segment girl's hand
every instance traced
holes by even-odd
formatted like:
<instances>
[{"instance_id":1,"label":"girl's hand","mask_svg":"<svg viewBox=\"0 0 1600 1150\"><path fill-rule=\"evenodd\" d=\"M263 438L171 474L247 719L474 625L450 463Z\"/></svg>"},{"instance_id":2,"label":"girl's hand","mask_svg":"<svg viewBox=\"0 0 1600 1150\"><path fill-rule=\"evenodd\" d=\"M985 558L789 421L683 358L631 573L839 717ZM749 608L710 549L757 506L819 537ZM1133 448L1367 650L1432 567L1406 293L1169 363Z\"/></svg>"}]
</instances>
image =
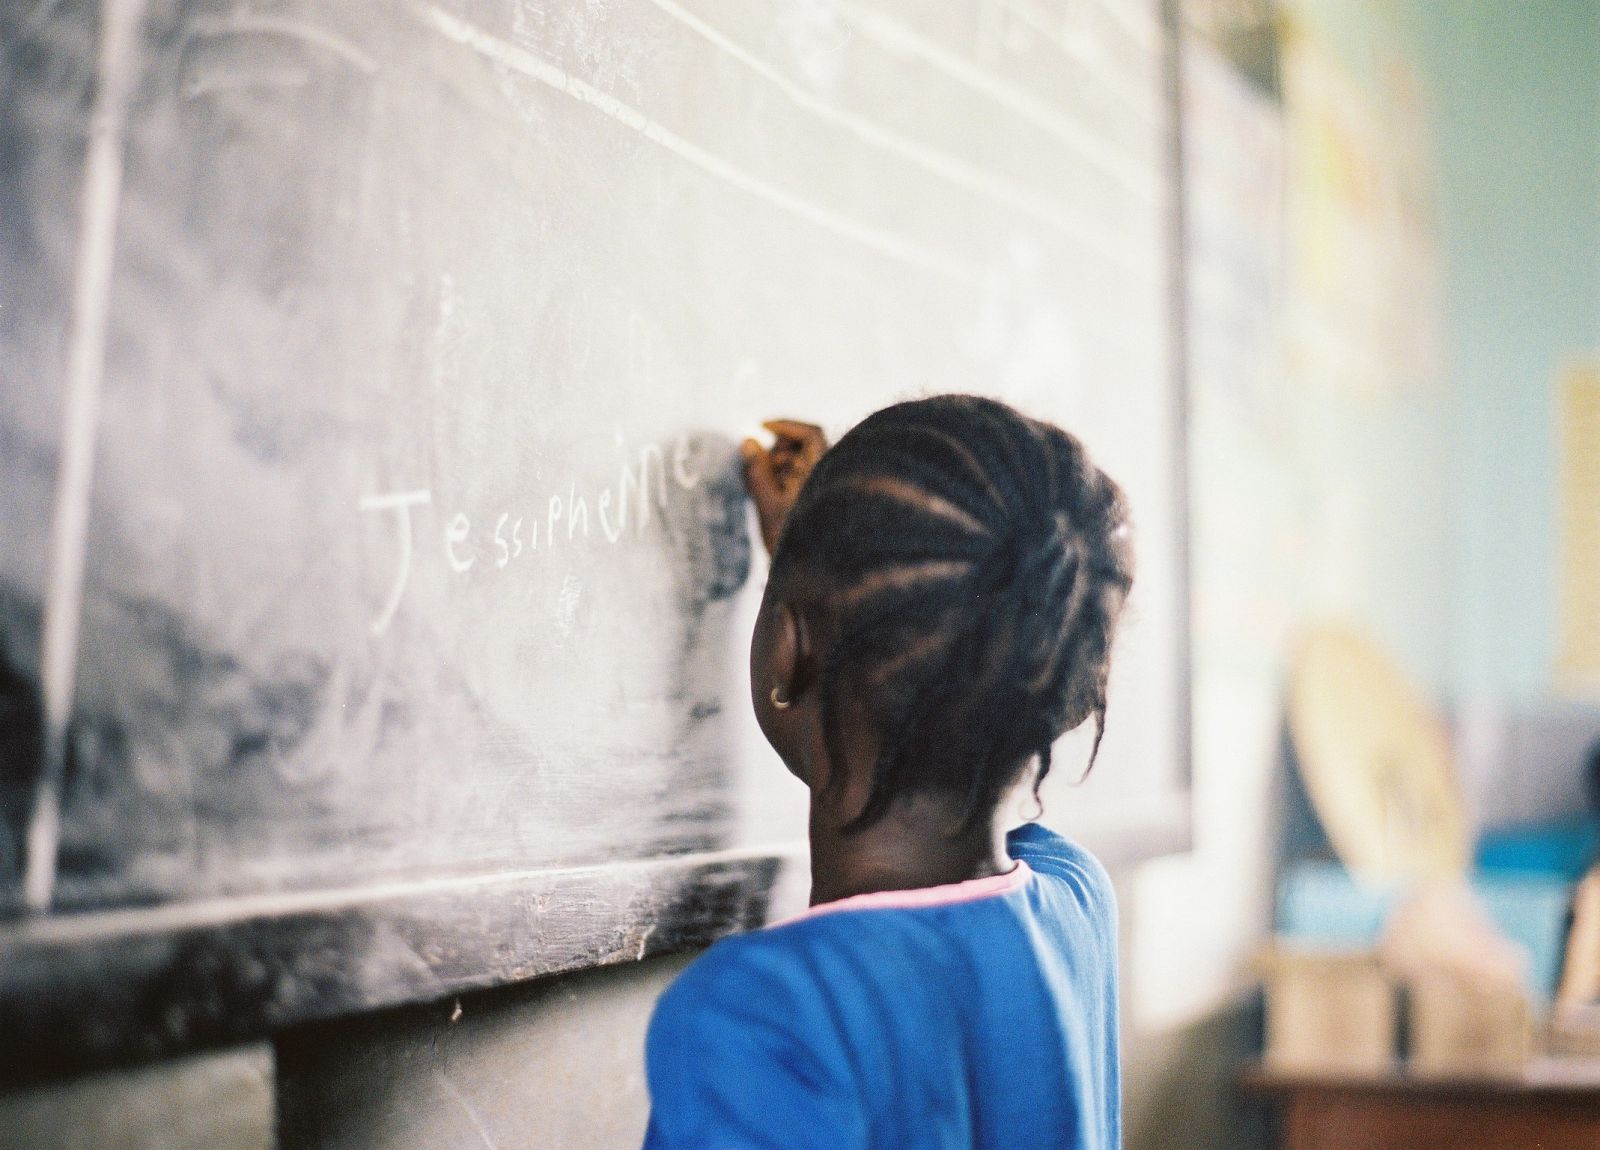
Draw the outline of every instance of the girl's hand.
<instances>
[{"instance_id":1,"label":"girl's hand","mask_svg":"<svg viewBox=\"0 0 1600 1150\"><path fill-rule=\"evenodd\" d=\"M770 451L753 439L746 439L741 446L746 486L756 508L764 543L770 557L786 519L805 481L828 447L825 436L819 427L806 423L788 420L764 421L763 426L777 437Z\"/></svg>"}]
</instances>

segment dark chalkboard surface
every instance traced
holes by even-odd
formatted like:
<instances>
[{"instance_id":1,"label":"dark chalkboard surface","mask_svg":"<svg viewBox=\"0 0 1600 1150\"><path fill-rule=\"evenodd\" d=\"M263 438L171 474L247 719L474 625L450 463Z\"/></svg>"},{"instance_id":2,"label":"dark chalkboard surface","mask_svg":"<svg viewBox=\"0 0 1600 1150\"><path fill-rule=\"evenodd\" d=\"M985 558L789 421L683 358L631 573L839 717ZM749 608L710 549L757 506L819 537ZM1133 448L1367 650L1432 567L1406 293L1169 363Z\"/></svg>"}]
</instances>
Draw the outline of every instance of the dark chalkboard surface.
<instances>
[{"instance_id":1,"label":"dark chalkboard surface","mask_svg":"<svg viewBox=\"0 0 1600 1150\"><path fill-rule=\"evenodd\" d=\"M19 1034L22 990L102 977L84 955L116 952L132 931L156 948L141 970L152 1019L212 955L229 989L146 1049L643 952L759 920L780 859L804 836L803 803L749 720L744 649L762 575L734 465L736 439L761 416L798 413L839 429L896 397L942 390L989 391L1078 430L1132 494L1142 536L1140 582L1120 657L1104 757L1090 785L1049 792L1050 819L1103 847L1181 839L1186 804L1180 404L1174 403L1170 112L1164 32L1156 0L1055 3L653 0L384 2L108 0L0 8L0 656L3 662L0 901L16 919L0 932L0 1011ZM87 461L81 595L62 559L75 442ZM44 655L52 615L78 624L67 657ZM254 969L287 970L303 994L250 989ZM59 836L40 835L41 793L60 796ZM29 868L45 888L48 915L23 912ZM51 705L62 714L58 780L48 767ZM99 406L87 413L67 397L90 384ZM317 935L347 910L361 929ZM97 249L110 277L93 290Z\"/></svg>"}]
</instances>

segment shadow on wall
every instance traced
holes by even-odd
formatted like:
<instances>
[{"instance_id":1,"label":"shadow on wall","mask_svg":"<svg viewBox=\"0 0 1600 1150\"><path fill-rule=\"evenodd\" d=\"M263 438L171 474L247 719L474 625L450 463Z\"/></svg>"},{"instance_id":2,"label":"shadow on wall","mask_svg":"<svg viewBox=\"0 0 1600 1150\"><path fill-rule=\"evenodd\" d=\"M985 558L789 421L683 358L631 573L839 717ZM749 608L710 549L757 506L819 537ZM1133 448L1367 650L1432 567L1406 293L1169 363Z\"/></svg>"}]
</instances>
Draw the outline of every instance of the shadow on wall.
<instances>
[{"instance_id":1,"label":"shadow on wall","mask_svg":"<svg viewBox=\"0 0 1600 1150\"><path fill-rule=\"evenodd\" d=\"M584 972L350 1021L299 1028L277 1041L280 1150L411 1150L492 1146L499 1150L613 1150L640 1145L649 1108L641 1057L646 1026L656 998L690 958L679 956Z\"/></svg>"},{"instance_id":2,"label":"shadow on wall","mask_svg":"<svg viewBox=\"0 0 1600 1150\"><path fill-rule=\"evenodd\" d=\"M27 823L32 809L43 745L43 708L38 685L37 660L39 615L0 579L0 918L19 909Z\"/></svg>"},{"instance_id":3,"label":"shadow on wall","mask_svg":"<svg viewBox=\"0 0 1600 1150\"><path fill-rule=\"evenodd\" d=\"M1261 1057L1264 1023L1261 993L1254 987L1181 1024L1155 1029L1124 1027L1125 1150L1265 1150L1274 1144L1271 1113L1244 1100L1235 1086L1242 1068ZM1332 851L1299 778L1286 721L1280 719L1267 784L1269 818L1262 835L1266 850L1260 864L1267 903L1262 908L1261 930L1270 930L1272 893L1289 858L1331 857Z\"/></svg>"},{"instance_id":4,"label":"shadow on wall","mask_svg":"<svg viewBox=\"0 0 1600 1150\"><path fill-rule=\"evenodd\" d=\"M1264 1150L1272 1144L1268 1115L1241 1102L1234 1084L1240 1066L1259 1055L1262 1013L1259 995L1252 994L1187 1025L1166 1032L1129 1037L1124 1058L1127 1089L1125 1143L1127 1150L1196 1150L1202 1146L1232 1150Z\"/></svg>"}]
</instances>

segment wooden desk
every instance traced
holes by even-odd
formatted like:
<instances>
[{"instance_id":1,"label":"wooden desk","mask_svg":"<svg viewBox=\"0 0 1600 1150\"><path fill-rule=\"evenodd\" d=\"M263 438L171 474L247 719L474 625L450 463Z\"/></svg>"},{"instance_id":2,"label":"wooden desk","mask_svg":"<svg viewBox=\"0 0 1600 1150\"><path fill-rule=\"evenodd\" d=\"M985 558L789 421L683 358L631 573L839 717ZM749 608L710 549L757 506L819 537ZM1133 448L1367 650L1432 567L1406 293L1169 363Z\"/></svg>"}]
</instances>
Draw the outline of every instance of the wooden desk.
<instances>
[{"instance_id":1,"label":"wooden desk","mask_svg":"<svg viewBox=\"0 0 1600 1150\"><path fill-rule=\"evenodd\" d=\"M1420 1079L1398 1071L1377 1077L1322 1077L1278 1073L1256 1065L1244 1073L1239 1084L1246 1095L1267 1101L1282 1111L1282 1150L1597 1150L1600 1146L1600 1063L1570 1064L1536 1061L1524 1077L1515 1079Z\"/></svg>"}]
</instances>

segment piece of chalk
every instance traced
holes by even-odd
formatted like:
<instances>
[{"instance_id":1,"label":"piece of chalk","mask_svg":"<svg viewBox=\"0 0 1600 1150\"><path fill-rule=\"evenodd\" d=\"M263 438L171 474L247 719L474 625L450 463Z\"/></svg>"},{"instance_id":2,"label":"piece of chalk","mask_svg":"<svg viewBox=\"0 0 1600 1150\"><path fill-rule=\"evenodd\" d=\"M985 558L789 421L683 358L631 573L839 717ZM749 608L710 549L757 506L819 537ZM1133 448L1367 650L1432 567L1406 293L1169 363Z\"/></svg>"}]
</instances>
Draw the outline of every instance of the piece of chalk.
<instances>
[{"instance_id":1,"label":"piece of chalk","mask_svg":"<svg viewBox=\"0 0 1600 1150\"><path fill-rule=\"evenodd\" d=\"M745 427L741 433L741 438L753 440L766 450L771 450L777 442L777 437L773 432L759 424L752 424Z\"/></svg>"}]
</instances>

